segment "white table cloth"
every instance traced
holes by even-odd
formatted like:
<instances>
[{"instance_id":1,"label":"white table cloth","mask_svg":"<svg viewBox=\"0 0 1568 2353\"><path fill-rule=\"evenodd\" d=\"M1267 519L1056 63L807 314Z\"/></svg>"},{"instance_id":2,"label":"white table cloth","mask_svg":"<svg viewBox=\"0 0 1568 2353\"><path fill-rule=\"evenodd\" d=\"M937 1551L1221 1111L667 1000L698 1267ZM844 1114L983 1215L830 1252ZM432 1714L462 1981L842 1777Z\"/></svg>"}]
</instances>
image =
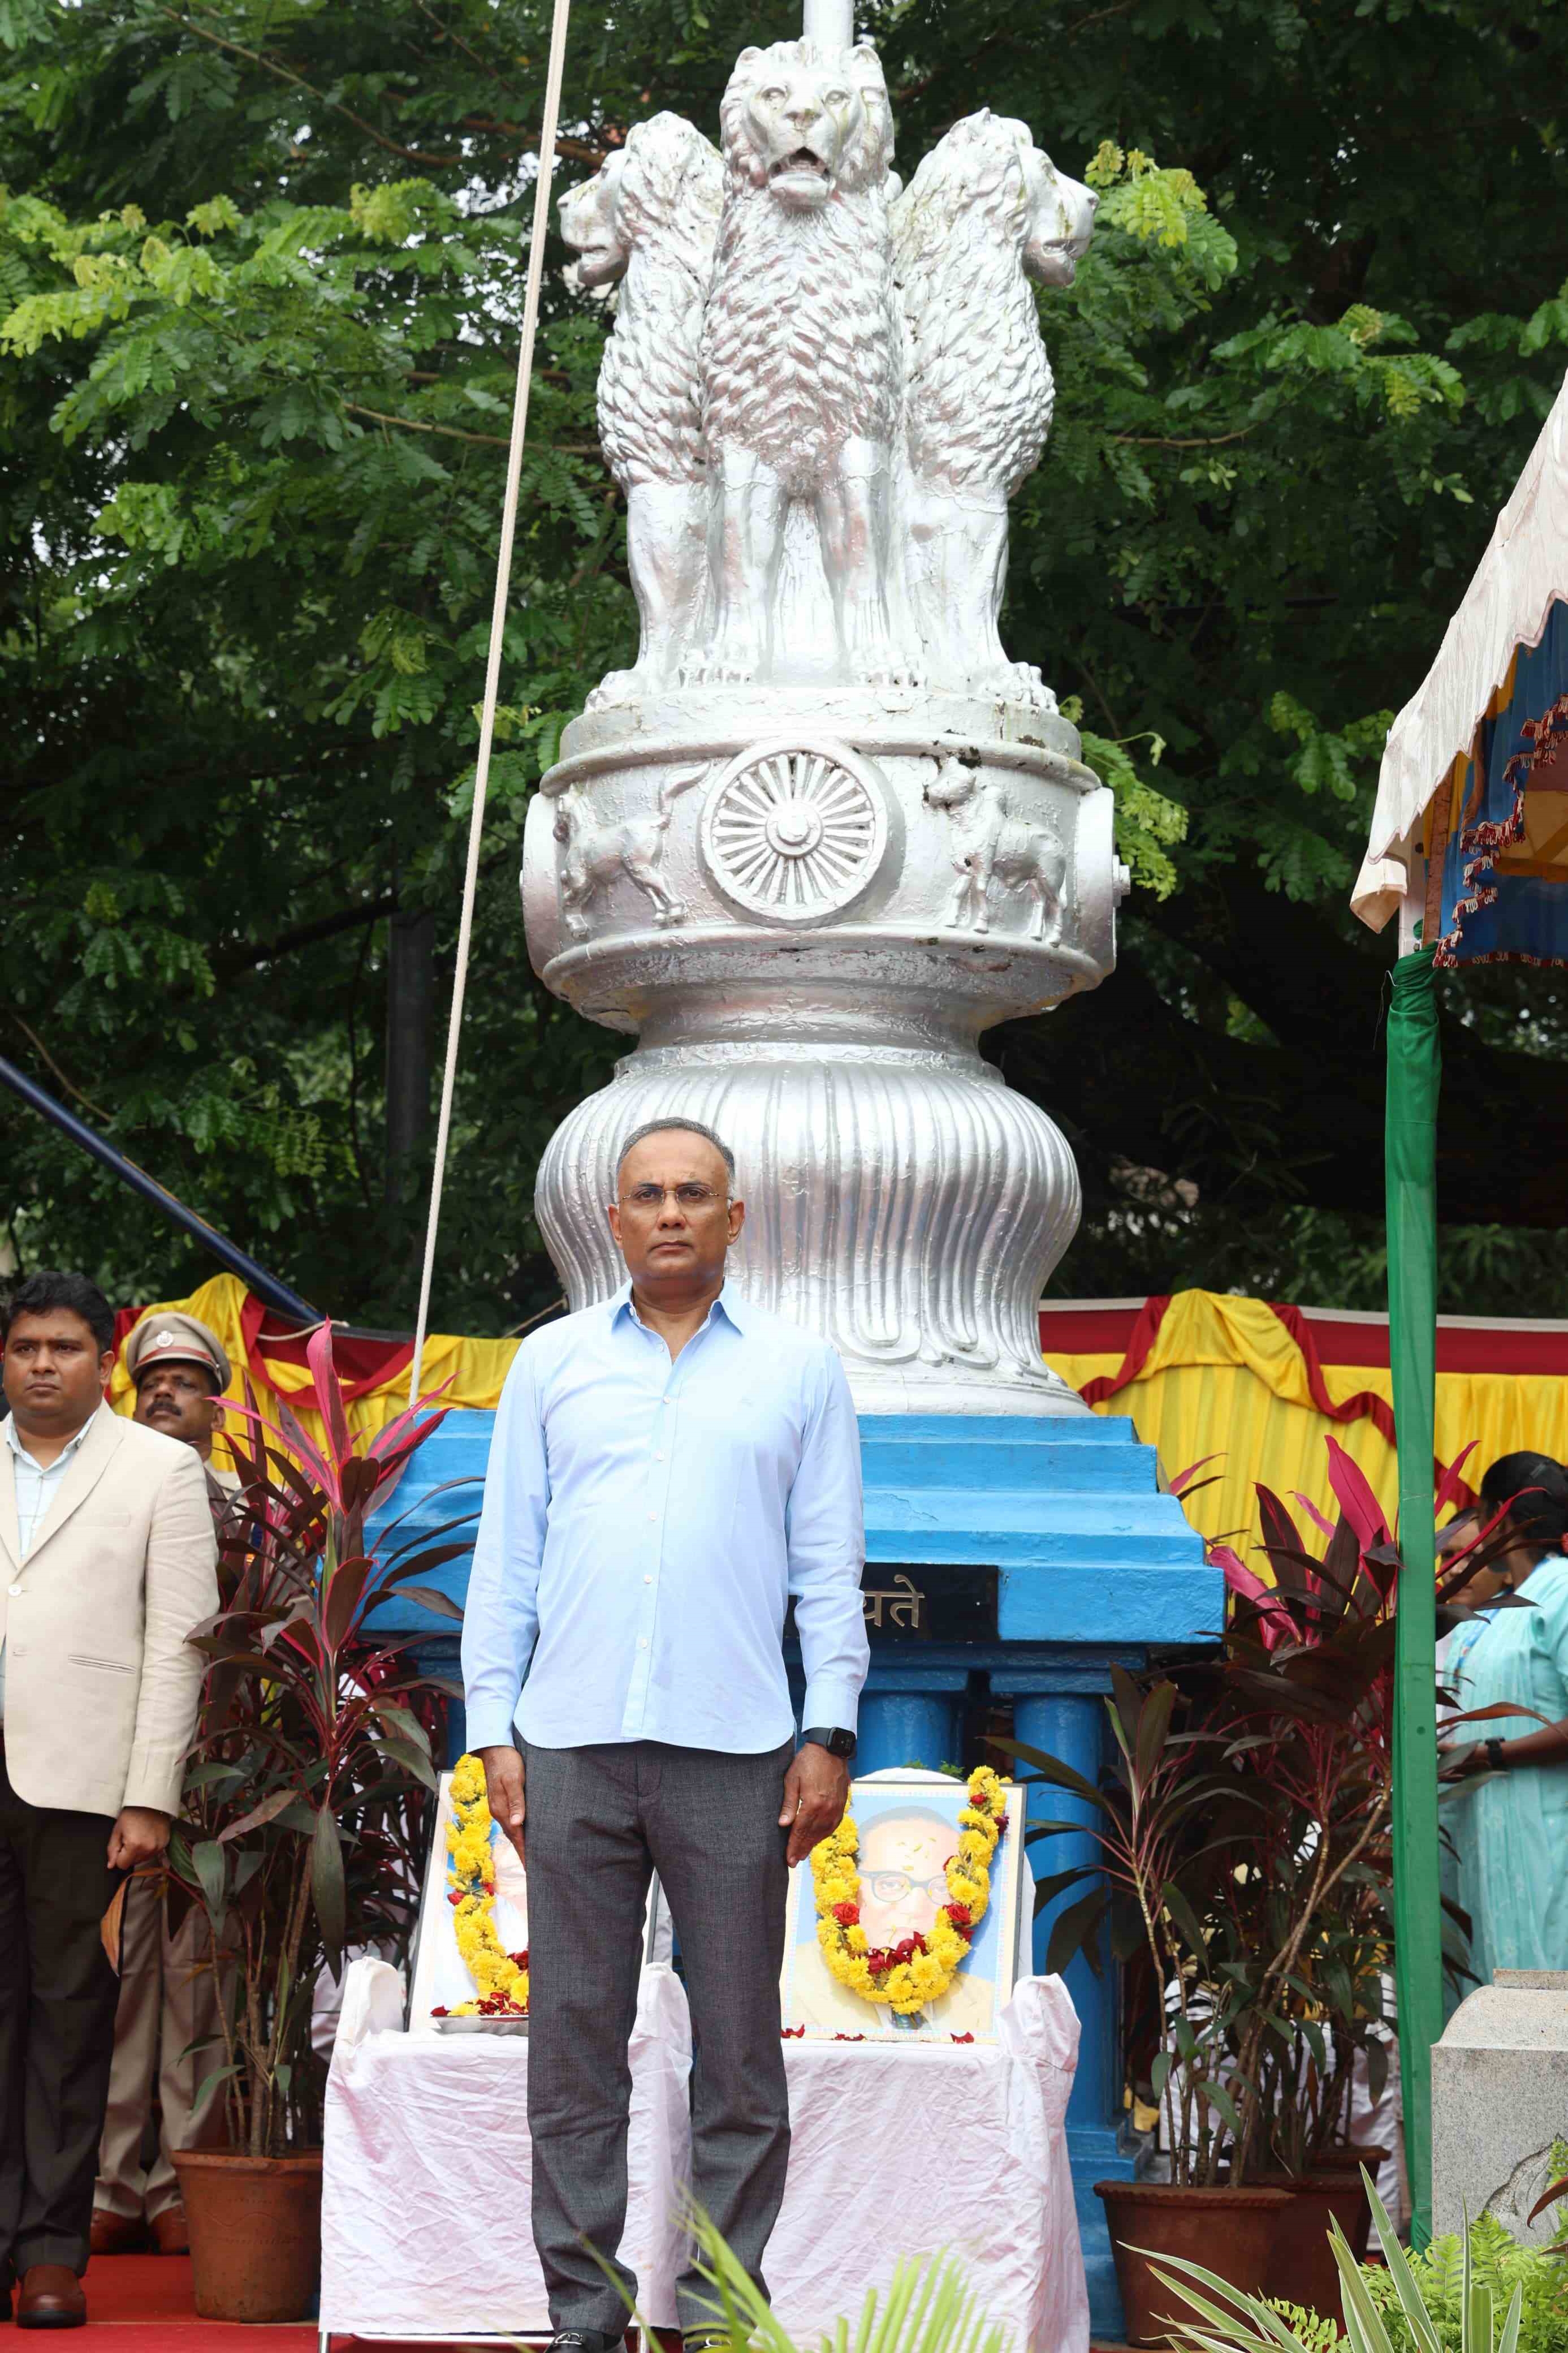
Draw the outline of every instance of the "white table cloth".
<instances>
[{"instance_id":1,"label":"white table cloth","mask_svg":"<svg viewBox=\"0 0 1568 2353\"><path fill-rule=\"evenodd\" d=\"M386 2336L550 2333L544 2286L531 2232L531 2144L526 2119L528 2038L404 2032L403 1993L396 1973L376 1959L351 1964L325 2102L321 2330ZM631 2048L633 2091L628 2151L627 2224L620 2253L637 2278L642 2308L654 2326L675 2326L673 2284L681 2262L678 2177L687 2162L689 2031L685 1990L668 1965L644 1968Z\"/></svg>"},{"instance_id":2,"label":"white table cloth","mask_svg":"<svg viewBox=\"0 0 1568 2353\"><path fill-rule=\"evenodd\" d=\"M886 2285L900 2256L950 2250L960 2258L987 2320L1005 2327L1016 2353L1084 2353L1089 2341L1088 2300L1065 2135L1065 2108L1077 2064L1079 2022L1061 1978L1023 1978L999 2018L999 2043L899 2046L792 2041L785 2044L793 2135L787 2193L765 2262L776 2314L798 2341L813 2342L844 2313L853 2326L867 2287Z\"/></svg>"},{"instance_id":3,"label":"white table cloth","mask_svg":"<svg viewBox=\"0 0 1568 2353\"><path fill-rule=\"evenodd\" d=\"M788 2189L765 2265L776 2312L797 2339L812 2343L843 2314L855 2320L868 2287L886 2285L900 2255L954 2252L989 2319L1007 2330L1016 2353L1087 2353L1089 2317L1065 2137L1065 2110L1076 2064L1079 2024L1060 1978L1024 1978L1000 2017L998 2044L899 2045L786 2042L793 2139ZM549 2323L529 2221L531 2171L526 2116L527 2039L406 2035L396 1978L383 1963L363 1960L351 1968L327 2095L321 2312L322 2330L386 2335L542 2332ZM673 2283L682 2259L676 2214L689 2160L687 2096L690 2033L684 1990L668 1967L644 1970L634 2042L628 2216L622 2254L637 2274L643 2311L656 2327L674 2325Z\"/></svg>"}]
</instances>

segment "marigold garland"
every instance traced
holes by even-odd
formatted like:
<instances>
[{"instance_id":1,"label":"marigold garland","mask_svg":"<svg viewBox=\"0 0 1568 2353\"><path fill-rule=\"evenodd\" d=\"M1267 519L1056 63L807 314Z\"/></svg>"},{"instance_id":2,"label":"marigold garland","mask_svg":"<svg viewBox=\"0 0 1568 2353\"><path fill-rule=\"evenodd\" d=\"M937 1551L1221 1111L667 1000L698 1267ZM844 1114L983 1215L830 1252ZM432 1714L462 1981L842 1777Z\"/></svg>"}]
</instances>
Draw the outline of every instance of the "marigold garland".
<instances>
[{"instance_id":1,"label":"marigold garland","mask_svg":"<svg viewBox=\"0 0 1568 2353\"><path fill-rule=\"evenodd\" d=\"M872 1948L860 1924L858 1828L847 1811L837 1831L816 1846L811 1856L818 1918L817 1940L834 1979L864 1999L909 2016L947 1993L987 1909L990 1893L990 1865L1006 1821L1006 1780L984 1766L968 1776L966 1805L960 1814L959 1848L945 1867L949 1902L939 1909L930 1933L916 1933L893 1948Z\"/></svg>"},{"instance_id":2,"label":"marigold garland","mask_svg":"<svg viewBox=\"0 0 1568 2353\"><path fill-rule=\"evenodd\" d=\"M514 2016L527 2013L529 2000L528 1953L507 1954L501 1945L493 1920L495 1884L491 1847L491 1822L484 1769L479 1758L470 1754L460 1757L450 1780L451 1816L447 1827L448 1901L454 1907L458 1947L478 1989L478 1999L432 2012L437 2016Z\"/></svg>"}]
</instances>

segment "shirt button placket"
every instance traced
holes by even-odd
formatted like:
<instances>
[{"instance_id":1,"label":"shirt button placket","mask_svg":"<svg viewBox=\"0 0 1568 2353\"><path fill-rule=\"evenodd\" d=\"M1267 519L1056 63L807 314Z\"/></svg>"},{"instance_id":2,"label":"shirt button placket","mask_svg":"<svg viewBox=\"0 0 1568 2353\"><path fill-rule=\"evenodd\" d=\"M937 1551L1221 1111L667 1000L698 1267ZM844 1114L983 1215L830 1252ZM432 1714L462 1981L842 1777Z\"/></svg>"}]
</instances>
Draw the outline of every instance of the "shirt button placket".
<instances>
[{"instance_id":1,"label":"shirt button placket","mask_svg":"<svg viewBox=\"0 0 1568 2353\"><path fill-rule=\"evenodd\" d=\"M658 1508L648 1510L645 1571L643 1575L644 1604L638 1620L623 1728L625 1737L646 1737L647 1697L651 1669L651 1650L662 1556L663 1531L668 1499L669 1421L674 1409L673 1390L668 1386L662 1389L654 1413L654 1435L660 1442L654 1450L654 1462L666 1466L664 1481L649 1482L649 1491L657 1497Z\"/></svg>"},{"instance_id":2,"label":"shirt button placket","mask_svg":"<svg viewBox=\"0 0 1568 2353\"><path fill-rule=\"evenodd\" d=\"M645 1593L642 1632L637 1653L641 1663L645 1721L647 1685L651 1671L651 1649L658 1601L664 1537L668 1521L673 1456L673 1425L677 1404L672 1366L660 1398L656 1422L655 1463L662 1473L649 1483L659 1506L648 1514L656 1528L650 1538L651 1558L644 1578Z\"/></svg>"}]
</instances>

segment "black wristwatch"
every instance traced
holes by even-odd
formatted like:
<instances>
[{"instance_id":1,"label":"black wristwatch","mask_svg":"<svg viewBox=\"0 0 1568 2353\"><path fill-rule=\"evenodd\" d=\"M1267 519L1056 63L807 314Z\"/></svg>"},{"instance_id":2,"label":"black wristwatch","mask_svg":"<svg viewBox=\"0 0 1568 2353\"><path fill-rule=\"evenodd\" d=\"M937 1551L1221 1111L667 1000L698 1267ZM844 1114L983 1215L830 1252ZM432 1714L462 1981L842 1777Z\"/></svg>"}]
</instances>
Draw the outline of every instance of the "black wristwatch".
<instances>
[{"instance_id":1,"label":"black wristwatch","mask_svg":"<svg viewBox=\"0 0 1568 2353\"><path fill-rule=\"evenodd\" d=\"M1490 1767L1500 1772L1510 1769L1502 1754L1503 1741L1500 1736L1485 1739L1483 1745Z\"/></svg>"},{"instance_id":2,"label":"black wristwatch","mask_svg":"<svg viewBox=\"0 0 1568 2353\"><path fill-rule=\"evenodd\" d=\"M857 1750L857 1736L852 1732L840 1728L808 1727L801 1733L801 1745L813 1744L823 1746L834 1757L847 1761L854 1759Z\"/></svg>"}]
</instances>

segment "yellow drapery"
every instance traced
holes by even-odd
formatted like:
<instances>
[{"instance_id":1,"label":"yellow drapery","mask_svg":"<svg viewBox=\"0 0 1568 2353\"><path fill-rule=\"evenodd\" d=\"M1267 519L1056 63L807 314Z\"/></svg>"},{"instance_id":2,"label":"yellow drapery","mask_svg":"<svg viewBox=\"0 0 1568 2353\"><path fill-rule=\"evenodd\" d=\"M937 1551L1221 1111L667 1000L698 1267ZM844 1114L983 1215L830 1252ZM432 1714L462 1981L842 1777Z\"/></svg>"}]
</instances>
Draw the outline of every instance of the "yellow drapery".
<instances>
[{"instance_id":1,"label":"yellow drapery","mask_svg":"<svg viewBox=\"0 0 1568 2353\"><path fill-rule=\"evenodd\" d=\"M1133 1380L1094 1409L1131 1417L1141 1439L1155 1447L1167 1482L1205 1455L1219 1455L1202 1475L1218 1479L1191 1499L1187 1516L1205 1536L1258 1539L1254 1482L1261 1481L1287 1500L1299 1490L1331 1517L1336 1514L1327 1477L1326 1437L1332 1434L1366 1476L1392 1520L1397 1501L1395 1451L1369 1417L1337 1423L1313 1406L1301 1356L1289 1331L1263 1301L1194 1291L1173 1295L1145 1362ZM1514 1449L1530 1448L1561 1460L1568 1453L1568 1382L1542 1376L1438 1372L1436 1388L1436 1452L1447 1463L1473 1438L1479 1442L1467 1465L1473 1485L1489 1461ZM1393 1402L1387 1367L1323 1365L1323 1383L1336 1405L1362 1391ZM1076 1388L1119 1372L1122 1356L1048 1353L1048 1362Z\"/></svg>"},{"instance_id":2,"label":"yellow drapery","mask_svg":"<svg viewBox=\"0 0 1568 2353\"><path fill-rule=\"evenodd\" d=\"M175 1308L199 1318L219 1337L229 1357L233 1376L226 1396L243 1405L245 1374L250 1373L258 1411L272 1419L279 1398L286 1402L310 1437L321 1443L326 1436L320 1419L309 1404L310 1376L307 1368L262 1355L262 1376L247 1358L240 1318L247 1292L238 1278L226 1272L206 1282L187 1299L162 1303L142 1312L145 1316ZM519 1343L516 1338L490 1339L431 1334L426 1343L422 1387L427 1395L449 1382L436 1402L442 1406L494 1409ZM351 1429L358 1436L372 1436L407 1407L409 1375L405 1366L384 1384L352 1402L346 1409ZM108 1393L113 1409L129 1415L135 1399L121 1350ZM230 1459L222 1439L215 1440L214 1461L226 1467Z\"/></svg>"},{"instance_id":3,"label":"yellow drapery","mask_svg":"<svg viewBox=\"0 0 1568 2353\"><path fill-rule=\"evenodd\" d=\"M1205 1536L1257 1539L1254 1482L1260 1480L1288 1499L1298 1489L1332 1516L1324 1438L1332 1433L1359 1465L1392 1516L1397 1498L1394 1449L1368 1417L1336 1423L1313 1406L1302 1357L1289 1332L1262 1301L1194 1291L1173 1295L1139 1375L1095 1410L1131 1417L1141 1439L1155 1447L1167 1482L1205 1455L1219 1456L1202 1475L1217 1479L1191 1498L1187 1515ZM1568 1458L1568 1381L1531 1375L1437 1373L1437 1452L1447 1462L1472 1438L1479 1442L1468 1466L1474 1481L1495 1457L1521 1447ZM223 1273L187 1298L158 1304L193 1314L216 1332L234 1366L228 1397L243 1403L245 1372L250 1368L260 1411L269 1415L281 1396L315 1440L325 1435L305 1399L310 1391L307 1369L262 1354L263 1380L248 1364L240 1318L247 1292L236 1277ZM426 1389L448 1382L441 1404L494 1409L519 1341L435 1335L426 1342ZM406 1369L349 1406L349 1421L358 1434L372 1435L407 1405ZM1323 1365L1322 1378L1334 1403L1365 1390L1392 1401L1387 1368ZM1049 1363L1076 1388L1119 1373L1122 1354L1077 1355L1047 1350ZM121 1356L109 1395L116 1410L130 1413L134 1401ZM214 1458L228 1460L220 1440Z\"/></svg>"}]
</instances>

